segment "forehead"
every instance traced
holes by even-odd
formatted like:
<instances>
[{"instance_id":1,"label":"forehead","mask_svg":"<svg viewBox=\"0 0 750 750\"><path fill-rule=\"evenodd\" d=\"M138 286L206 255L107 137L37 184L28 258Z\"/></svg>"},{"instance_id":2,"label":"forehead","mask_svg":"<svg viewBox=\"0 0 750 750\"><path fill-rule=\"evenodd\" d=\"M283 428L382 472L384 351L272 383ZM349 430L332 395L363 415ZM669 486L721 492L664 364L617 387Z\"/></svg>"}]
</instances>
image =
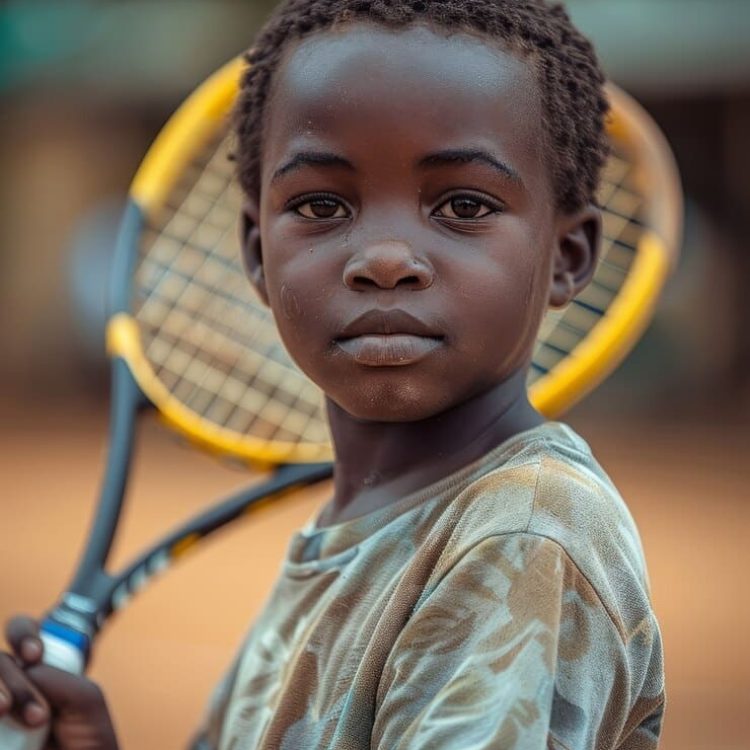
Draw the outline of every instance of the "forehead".
<instances>
[{"instance_id":1,"label":"forehead","mask_svg":"<svg viewBox=\"0 0 750 750\"><path fill-rule=\"evenodd\" d=\"M421 25L395 31L369 24L353 24L311 36L287 51L277 71L265 118L263 163L281 158L292 141L335 138L385 146L384 141L413 146L418 143L428 147L454 141L488 142L499 149L513 151L519 168L538 167L541 139L542 108L533 65L477 36L466 33L446 35Z\"/></svg>"}]
</instances>

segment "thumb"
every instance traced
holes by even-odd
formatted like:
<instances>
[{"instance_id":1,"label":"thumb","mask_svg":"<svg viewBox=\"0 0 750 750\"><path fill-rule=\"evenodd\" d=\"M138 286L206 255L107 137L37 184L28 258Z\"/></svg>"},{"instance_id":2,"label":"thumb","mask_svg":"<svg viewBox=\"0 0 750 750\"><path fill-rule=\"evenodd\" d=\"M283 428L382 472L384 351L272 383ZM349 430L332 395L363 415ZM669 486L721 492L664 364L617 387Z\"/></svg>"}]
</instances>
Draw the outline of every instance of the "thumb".
<instances>
[{"instance_id":1,"label":"thumb","mask_svg":"<svg viewBox=\"0 0 750 750\"><path fill-rule=\"evenodd\" d=\"M98 686L87 678L67 673L46 665L38 665L26 669L28 677L46 697L53 714L51 742L53 747L62 749L81 748L96 748L100 750L117 750L119 745L103 693Z\"/></svg>"},{"instance_id":2,"label":"thumb","mask_svg":"<svg viewBox=\"0 0 750 750\"><path fill-rule=\"evenodd\" d=\"M38 664L30 667L25 670L28 677L39 689L45 697L54 711L58 713L74 712L79 713L94 714L100 712L106 713L106 702L102 692L98 685L85 677L71 674L43 664Z\"/></svg>"}]
</instances>

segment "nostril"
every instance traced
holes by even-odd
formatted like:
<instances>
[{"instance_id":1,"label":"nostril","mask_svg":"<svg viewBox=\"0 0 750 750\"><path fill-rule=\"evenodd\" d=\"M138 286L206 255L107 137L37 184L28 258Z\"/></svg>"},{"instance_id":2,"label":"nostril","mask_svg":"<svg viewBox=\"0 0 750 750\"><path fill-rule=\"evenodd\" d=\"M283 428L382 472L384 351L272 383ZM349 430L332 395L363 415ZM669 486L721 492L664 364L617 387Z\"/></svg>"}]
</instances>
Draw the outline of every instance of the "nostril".
<instances>
[{"instance_id":1,"label":"nostril","mask_svg":"<svg viewBox=\"0 0 750 750\"><path fill-rule=\"evenodd\" d=\"M354 285L361 286L379 286L372 278L365 277L367 276L358 275L353 277L352 282Z\"/></svg>"},{"instance_id":2,"label":"nostril","mask_svg":"<svg viewBox=\"0 0 750 750\"><path fill-rule=\"evenodd\" d=\"M410 287L420 287L424 285L419 276L415 275L401 277L395 280L389 279L382 279L372 278L361 275L353 276L352 283L357 286L362 287L393 288L403 286Z\"/></svg>"}]
</instances>

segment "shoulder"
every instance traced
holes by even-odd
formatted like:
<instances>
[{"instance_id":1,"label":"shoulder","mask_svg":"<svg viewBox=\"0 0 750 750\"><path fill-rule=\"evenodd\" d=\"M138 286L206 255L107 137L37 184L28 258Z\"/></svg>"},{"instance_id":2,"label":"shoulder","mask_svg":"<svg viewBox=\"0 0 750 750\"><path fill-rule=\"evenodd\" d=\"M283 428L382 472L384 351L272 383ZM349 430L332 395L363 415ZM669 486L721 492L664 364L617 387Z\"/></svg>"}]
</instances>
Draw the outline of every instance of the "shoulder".
<instances>
[{"instance_id":1,"label":"shoulder","mask_svg":"<svg viewBox=\"0 0 750 750\"><path fill-rule=\"evenodd\" d=\"M430 716L441 710L440 699L461 699L461 689L472 690L466 706L486 705L494 716L515 716L519 706L537 705L543 739L552 747L600 747L629 746L655 747L664 698L663 655L659 631L648 596L643 558L635 525L621 498L583 440L568 428L554 423L490 456L446 506L418 554L433 555L423 567L432 571L392 652L382 689L409 682L429 686L436 675L445 674L452 680L436 697ZM423 671L424 679L404 682L402 676L407 665ZM476 694L491 695L493 700L476 702Z\"/></svg>"},{"instance_id":2,"label":"shoulder","mask_svg":"<svg viewBox=\"0 0 750 750\"><path fill-rule=\"evenodd\" d=\"M650 610L648 577L640 539L635 523L622 497L595 458L586 442L569 427L560 423L548 423L518 441L498 466L488 462L484 471L459 493L451 504L452 533L441 560L443 572L476 546L493 537L494 544L513 545L522 537L528 541L547 542L561 550L600 600L623 638L643 619L644 609Z\"/></svg>"},{"instance_id":3,"label":"shoulder","mask_svg":"<svg viewBox=\"0 0 750 750\"><path fill-rule=\"evenodd\" d=\"M568 428L569 440L559 442L541 459L533 506L526 531L558 543L596 593L625 643L644 626L644 618L652 618L648 576L640 537L634 520L623 499L584 441Z\"/></svg>"},{"instance_id":4,"label":"shoulder","mask_svg":"<svg viewBox=\"0 0 750 750\"><path fill-rule=\"evenodd\" d=\"M454 632L445 625L453 619L483 630L473 644L546 644L543 673L553 682L550 732L567 747L600 747L606 738L637 736L645 748L654 746L664 698L663 653L658 625L650 601L645 563L636 526L622 498L581 438L565 425L553 424L536 432L532 439L522 439L493 466L491 460L456 495L434 530L451 529L447 539L442 537L434 572L418 603L416 624L430 634L425 642L434 644L435 632L424 623L435 623L441 631ZM519 669L528 677L529 665L521 659Z\"/></svg>"}]
</instances>

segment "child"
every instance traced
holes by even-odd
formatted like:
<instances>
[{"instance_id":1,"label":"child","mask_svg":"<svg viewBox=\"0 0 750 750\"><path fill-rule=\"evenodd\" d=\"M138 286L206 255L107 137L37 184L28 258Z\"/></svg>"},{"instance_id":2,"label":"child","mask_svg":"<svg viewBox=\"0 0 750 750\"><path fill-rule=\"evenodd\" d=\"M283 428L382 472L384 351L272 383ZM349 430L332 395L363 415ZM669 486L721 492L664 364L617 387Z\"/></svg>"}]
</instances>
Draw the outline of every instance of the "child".
<instances>
[{"instance_id":1,"label":"child","mask_svg":"<svg viewBox=\"0 0 750 750\"><path fill-rule=\"evenodd\" d=\"M564 424L544 421L526 400L525 379L538 327L546 308L566 305L592 276L602 229L593 194L605 155L603 78L590 45L571 25L562 8L531 0L289 0L266 26L252 51L236 114L238 171L245 194L243 252L250 280L273 311L286 346L299 365L326 393L336 457L334 495L315 521L294 536L278 582L213 703L196 747L275 750L549 748L656 748L664 701L661 646L637 530L621 498L580 437ZM104 700L89 682L66 676L66 690L56 688L49 669L30 667L40 721L51 709L58 748L116 747ZM15 620L9 638L21 660L35 662L39 649L30 622ZM6 659L1 676L18 709L31 711L30 684Z\"/></svg>"}]
</instances>

